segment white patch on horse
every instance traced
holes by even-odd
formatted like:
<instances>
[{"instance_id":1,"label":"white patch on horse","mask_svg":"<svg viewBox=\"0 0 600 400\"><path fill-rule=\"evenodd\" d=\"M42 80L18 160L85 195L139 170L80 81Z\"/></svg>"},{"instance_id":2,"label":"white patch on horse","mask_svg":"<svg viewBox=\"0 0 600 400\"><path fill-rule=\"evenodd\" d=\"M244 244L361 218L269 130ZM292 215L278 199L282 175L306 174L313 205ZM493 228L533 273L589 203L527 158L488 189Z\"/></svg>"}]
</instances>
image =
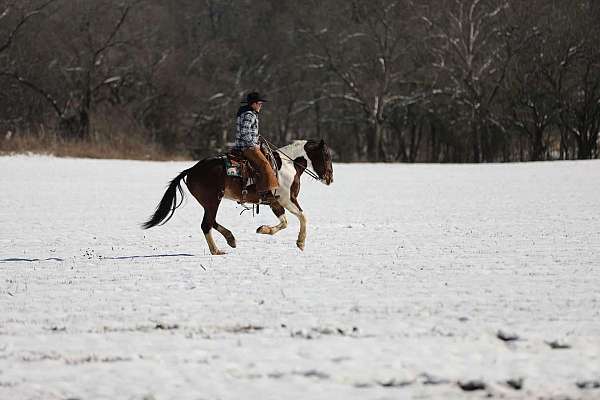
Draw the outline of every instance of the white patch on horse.
<instances>
[{"instance_id":1,"label":"white patch on horse","mask_svg":"<svg viewBox=\"0 0 600 400\"><path fill-rule=\"evenodd\" d=\"M212 255L221 255L225 254L225 253L219 250L213 238L211 233L212 229L205 234L205 236L206 240L209 247L209 249Z\"/></svg>"},{"instance_id":2,"label":"white patch on horse","mask_svg":"<svg viewBox=\"0 0 600 400\"><path fill-rule=\"evenodd\" d=\"M288 158L288 157L294 160L299 157L304 157L307 161L307 168L312 170L313 168L312 162L308 156L305 150L305 146L308 141L306 140L297 140L292 143L276 150L282 155L282 161L288 160L287 161L293 164Z\"/></svg>"}]
</instances>

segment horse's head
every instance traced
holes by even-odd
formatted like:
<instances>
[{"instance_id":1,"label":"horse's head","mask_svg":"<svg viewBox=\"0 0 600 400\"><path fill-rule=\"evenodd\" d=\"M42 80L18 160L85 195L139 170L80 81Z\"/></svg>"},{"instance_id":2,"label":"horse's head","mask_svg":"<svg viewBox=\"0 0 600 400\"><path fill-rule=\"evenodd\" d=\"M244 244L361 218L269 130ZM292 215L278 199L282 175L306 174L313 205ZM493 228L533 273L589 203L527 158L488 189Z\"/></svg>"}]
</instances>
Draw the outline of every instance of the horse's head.
<instances>
[{"instance_id":1,"label":"horse's head","mask_svg":"<svg viewBox=\"0 0 600 400\"><path fill-rule=\"evenodd\" d=\"M333 170L331 153L329 148L322 139L320 142L312 140L308 140L304 146L306 154L308 155L315 171L319 177L326 185L330 185L333 181Z\"/></svg>"}]
</instances>

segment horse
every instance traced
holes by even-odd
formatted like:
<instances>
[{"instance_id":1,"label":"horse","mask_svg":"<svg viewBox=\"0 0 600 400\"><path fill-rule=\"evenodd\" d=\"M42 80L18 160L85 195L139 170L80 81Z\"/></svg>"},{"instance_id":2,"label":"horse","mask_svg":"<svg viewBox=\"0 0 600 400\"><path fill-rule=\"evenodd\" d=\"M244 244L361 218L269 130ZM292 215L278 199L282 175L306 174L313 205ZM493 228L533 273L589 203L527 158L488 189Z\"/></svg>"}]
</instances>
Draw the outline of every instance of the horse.
<instances>
[{"instance_id":1,"label":"horse","mask_svg":"<svg viewBox=\"0 0 600 400\"><path fill-rule=\"evenodd\" d=\"M223 198L241 203L259 204L260 200L254 184L242 189L241 179L227 174L224 160L226 156L215 156L198 161L194 166L183 171L170 182L152 217L141 226L144 230L167 222L182 203L185 195L180 182L184 181L189 191L205 210L201 225L207 244L212 255L225 255L217 246L212 236L213 228L224 236L229 247L236 248L236 240L231 231L216 221L218 208ZM272 226L262 225L257 229L256 233L272 235L287 227L286 209L298 218L300 226L296 244L301 251L305 249L307 218L298 201L300 189L300 177L305 172L326 185L333 183L333 171L331 153L329 148L324 141L298 140L290 144L273 151L279 183L279 187L275 192L276 200L269 205L272 211L279 220L279 224ZM181 200L177 200L177 192L179 192Z\"/></svg>"}]
</instances>

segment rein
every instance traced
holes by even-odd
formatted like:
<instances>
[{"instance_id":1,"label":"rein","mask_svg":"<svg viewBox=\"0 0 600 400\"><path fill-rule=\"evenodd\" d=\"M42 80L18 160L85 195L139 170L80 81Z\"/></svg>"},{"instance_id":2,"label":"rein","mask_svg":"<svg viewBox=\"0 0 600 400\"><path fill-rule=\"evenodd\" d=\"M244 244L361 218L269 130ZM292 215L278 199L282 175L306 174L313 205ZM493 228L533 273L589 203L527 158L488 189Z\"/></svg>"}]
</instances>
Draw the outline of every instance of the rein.
<instances>
[{"instance_id":1,"label":"rein","mask_svg":"<svg viewBox=\"0 0 600 400\"><path fill-rule=\"evenodd\" d=\"M313 178L318 181L319 181L323 180L318 176L318 174L307 167L304 170L307 174ZM284 156L294 164L298 166L303 167L302 165L298 163L288 155L279 149L275 149L275 152L276 151ZM274 145L266 139L264 137L260 136L261 140L265 143L271 152L273 151Z\"/></svg>"}]
</instances>

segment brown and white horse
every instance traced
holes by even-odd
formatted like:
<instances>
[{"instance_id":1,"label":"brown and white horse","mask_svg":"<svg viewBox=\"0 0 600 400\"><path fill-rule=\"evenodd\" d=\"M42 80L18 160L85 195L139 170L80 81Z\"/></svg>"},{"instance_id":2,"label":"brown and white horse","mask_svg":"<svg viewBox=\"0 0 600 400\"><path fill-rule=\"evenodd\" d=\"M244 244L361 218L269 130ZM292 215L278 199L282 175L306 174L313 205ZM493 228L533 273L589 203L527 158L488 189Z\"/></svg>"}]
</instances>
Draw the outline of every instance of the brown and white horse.
<instances>
[{"instance_id":1,"label":"brown and white horse","mask_svg":"<svg viewBox=\"0 0 600 400\"><path fill-rule=\"evenodd\" d=\"M145 229L167 222L181 204L184 194L181 184L182 178L190 192L205 210L201 226L212 255L224 254L216 245L211 233L213 228L224 236L229 246L236 248L236 242L232 233L216 221L217 212L222 198L257 204L259 199L254 185L249 186L243 198L240 178L227 176L223 157L215 157L202 160L190 168L183 171L171 181L153 216L141 226ZM300 177L306 170L328 186L333 182L333 171L330 150L323 140L319 142L311 140L299 140L274 151L277 167L279 186L275 194L279 198L270 207L279 220L279 224L272 226L262 226L257 229L257 233L272 235L287 227L286 209L300 220L300 228L296 244L303 251L306 238L307 219L298 201L298 196L300 189ZM177 201L177 190L182 197L181 201Z\"/></svg>"}]
</instances>

